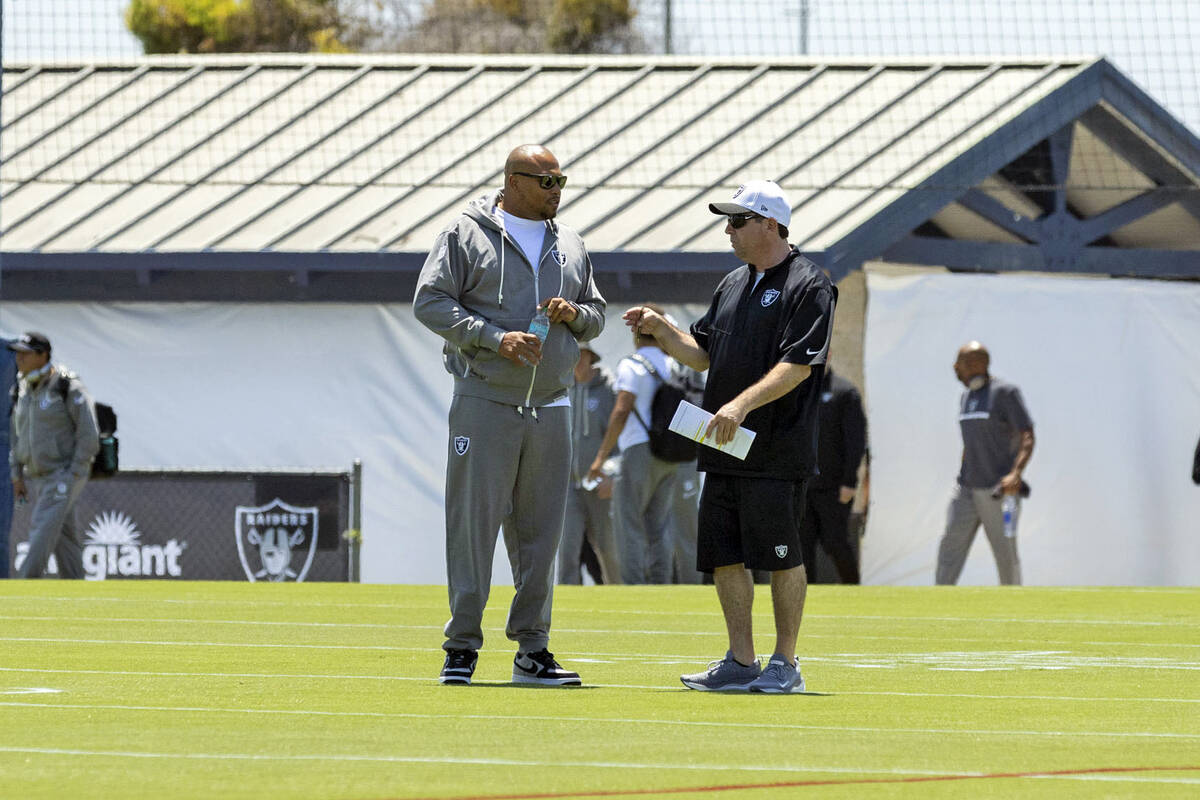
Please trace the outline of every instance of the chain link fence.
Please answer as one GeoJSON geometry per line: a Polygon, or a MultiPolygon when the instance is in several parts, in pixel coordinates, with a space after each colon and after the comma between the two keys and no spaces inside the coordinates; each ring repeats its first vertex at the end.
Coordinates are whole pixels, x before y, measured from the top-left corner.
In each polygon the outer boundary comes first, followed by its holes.
{"type": "MultiPolygon", "coordinates": [[[[741,0],[450,0],[245,0],[227,6],[264,9],[254,25],[261,32],[223,43],[201,30],[187,39],[192,53],[236,49],[376,52],[381,53],[452,52],[473,53],[588,52],[692,55],[755,58],[804,55],[820,59],[943,58],[1044,58],[1085,55],[1106,57],[1197,132],[1200,128],[1200,5],[1192,0],[1150,0],[1133,4],[1116,0],[1062,0],[1053,4],[1029,0],[962,2],[955,0],[782,0],[772,3],[741,0]],[[306,36],[267,35],[279,26],[277,6],[308,8],[306,36]]],[[[185,0],[3,0],[3,60],[7,63],[59,61],[107,61],[140,56],[147,46],[130,31],[126,18],[136,4],[154,8],[221,5],[185,0]]]]}

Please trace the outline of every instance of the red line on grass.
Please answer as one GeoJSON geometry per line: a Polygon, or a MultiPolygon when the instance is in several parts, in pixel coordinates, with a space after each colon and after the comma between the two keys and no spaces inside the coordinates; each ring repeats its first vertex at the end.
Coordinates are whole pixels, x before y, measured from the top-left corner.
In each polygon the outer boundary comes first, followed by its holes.
{"type": "Polygon", "coordinates": [[[707,793],[743,790],[875,784],[896,784],[976,780],[1053,777],[1099,774],[1156,772],[1200,771],[1200,765],[1185,766],[1158,766],[1102,767],[1078,769],[972,774],[959,774],[878,778],[829,779],[758,783],[732,784],[651,789],[598,790],[591,791],[473,795],[430,798],[408,798],[405,800],[556,800],[564,798],[607,797],[626,797],[664,794],[707,793]]]}

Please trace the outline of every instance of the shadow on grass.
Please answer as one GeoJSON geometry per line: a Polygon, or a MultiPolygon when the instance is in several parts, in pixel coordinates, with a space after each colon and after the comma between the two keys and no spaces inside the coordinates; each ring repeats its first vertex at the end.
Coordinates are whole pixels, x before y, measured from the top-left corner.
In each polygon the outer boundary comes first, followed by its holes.
{"type": "Polygon", "coordinates": [[[568,690],[575,691],[597,689],[604,687],[589,685],[544,685],[538,684],[516,683],[509,681],[472,681],[470,685],[458,684],[442,684],[448,687],[460,686],[467,689],[476,688],[497,688],[543,690],[568,690]]]}

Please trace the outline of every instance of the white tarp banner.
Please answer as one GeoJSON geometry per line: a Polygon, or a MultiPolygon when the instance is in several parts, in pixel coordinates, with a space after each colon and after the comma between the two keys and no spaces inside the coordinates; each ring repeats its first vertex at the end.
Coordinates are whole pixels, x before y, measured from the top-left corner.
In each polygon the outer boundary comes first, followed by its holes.
{"type": "MultiPolygon", "coordinates": [[[[1190,481],[1191,460],[1200,430],[1200,286],[1188,283],[1011,276],[922,275],[901,277],[870,273],[864,361],[871,450],[871,507],[861,562],[864,584],[932,584],[938,544],[963,448],[956,418],[961,387],[950,368],[960,345],[978,339],[990,349],[993,374],[1020,387],[1035,425],[1036,448],[1026,476],[1033,493],[1022,509],[1018,541],[1025,583],[1041,585],[1196,585],[1200,580],[1200,489],[1190,481]]],[[[993,585],[998,577],[984,533],[980,529],[959,583],[993,585]]]]}
{"type": "MultiPolygon", "coordinates": [[[[316,470],[348,470],[356,457],[364,463],[362,581],[381,583],[445,583],[443,495],[448,411],[453,383],[441,363],[442,340],[414,320],[410,304],[270,303],[117,303],[7,302],[0,304],[0,328],[13,335],[30,329],[45,333],[54,347],[53,358],[78,372],[94,397],[111,405],[118,411],[121,463],[124,468],[195,467],[229,469],[290,468],[316,470]]],[[[632,350],[631,336],[619,317],[625,306],[615,304],[596,347],[608,367],[632,350]]],[[[504,547],[499,544],[494,569],[494,583],[512,583],[504,547]]],[[[668,307],[685,324],[704,311],[702,307],[668,307]]],[[[232,515],[228,535],[234,537],[232,515]]]]}

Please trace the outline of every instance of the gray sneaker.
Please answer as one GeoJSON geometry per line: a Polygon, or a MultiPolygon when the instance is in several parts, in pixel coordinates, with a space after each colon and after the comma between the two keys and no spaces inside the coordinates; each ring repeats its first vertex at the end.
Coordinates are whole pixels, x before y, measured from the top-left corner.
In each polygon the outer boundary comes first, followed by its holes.
{"type": "Polygon", "coordinates": [[[801,693],[805,691],[805,683],[802,676],[799,663],[797,658],[794,666],[788,664],[784,656],[775,654],[769,660],[766,668],[762,670],[761,675],[748,687],[751,692],[772,693],[801,693]]]}
{"type": "Polygon", "coordinates": [[[746,691],[762,673],[758,659],[751,665],[742,665],[735,660],[731,651],[727,651],[724,659],[711,662],[705,672],[681,676],[682,683],[690,689],[702,691],[746,691]]]}

